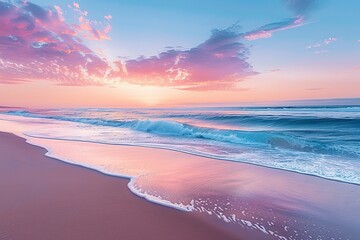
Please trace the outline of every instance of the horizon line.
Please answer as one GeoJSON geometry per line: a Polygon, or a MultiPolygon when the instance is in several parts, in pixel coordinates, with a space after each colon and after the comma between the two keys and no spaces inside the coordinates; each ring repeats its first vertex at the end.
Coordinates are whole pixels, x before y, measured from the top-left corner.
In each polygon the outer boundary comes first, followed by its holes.
{"type": "Polygon", "coordinates": [[[34,107],[12,106],[0,106],[0,108],[8,108],[31,109],[47,109],[60,108],[71,109],[92,108],[123,109],[157,109],[180,108],[205,108],[228,107],[303,107],[310,106],[314,107],[319,106],[360,106],[360,96],[355,98],[333,98],[311,99],[299,99],[293,100],[271,101],[264,101],[244,102],[222,103],[216,103],[218,104],[210,103],[192,103],[180,104],[172,106],[165,106],[157,105],[159,106],[131,107],[113,107],[107,106],[91,107],[87,106],[77,107],[34,107]]]}

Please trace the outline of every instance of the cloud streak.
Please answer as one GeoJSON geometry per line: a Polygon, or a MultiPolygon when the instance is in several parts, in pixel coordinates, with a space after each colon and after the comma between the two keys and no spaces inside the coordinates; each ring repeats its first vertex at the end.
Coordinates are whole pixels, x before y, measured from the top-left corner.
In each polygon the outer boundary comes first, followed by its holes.
{"type": "Polygon", "coordinates": [[[323,47],[331,44],[335,42],[336,40],[337,42],[337,38],[333,37],[329,37],[329,38],[323,40],[323,41],[316,43],[312,45],[307,46],[308,49],[323,47]]]}
{"type": "Polygon", "coordinates": [[[279,22],[272,23],[264,25],[253,31],[248,32],[244,34],[244,38],[251,41],[253,40],[272,37],[273,33],[279,31],[285,30],[298,27],[304,25],[304,18],[302,16],[298,17],[289,19],[279,22]]]}
{"type": "Polygon", "coordinates": [[[244,38],[250,41],[259,39],[272,37],[273,33],[280,31],[294,28],[298,27],[303,26],[310,13],[316,6],[318,1],[316,0],[283,0],[288,9],[294,13],[294,17],[285,20],[264,25],[252,31],[250,31],[244,34],[244,38]]]}

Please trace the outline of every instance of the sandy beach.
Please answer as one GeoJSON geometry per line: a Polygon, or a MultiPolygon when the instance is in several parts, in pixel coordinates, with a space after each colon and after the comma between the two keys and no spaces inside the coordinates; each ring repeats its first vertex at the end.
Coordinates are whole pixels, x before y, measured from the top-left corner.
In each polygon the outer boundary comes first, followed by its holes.
{"type": "Polygon", "coordinates": [[[92,170],[74,166],[44,156],[46,150],[26,143],[24,139],[8,133],[0,133],[0,192],[0,239],[18,240],[27,239],[45,240],[84,239],[223,239],[242,239],[238,236],[234,236],[222,229],[220,224],[218,228],[195,214],[184,212],[147,202],[131,193],[127,187],[128,180],[104,175],[92,170]]]}

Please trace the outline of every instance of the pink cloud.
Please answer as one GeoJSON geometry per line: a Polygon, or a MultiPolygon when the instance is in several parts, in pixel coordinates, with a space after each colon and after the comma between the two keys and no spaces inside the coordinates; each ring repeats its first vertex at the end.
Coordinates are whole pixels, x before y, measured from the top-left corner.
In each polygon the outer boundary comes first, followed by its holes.
{"type": "Polygon", "coordinates": [[[292,18],[284,21],[267,24],[255,30],[248,32],[244,34],[244,38],[251,41],[254,40],[262,38],[267,38],[271,37],[274,32],[285,30],[297,27],[304,25],[304,18],[302,17],[295,17],[297,18],[292,18]]]}
{"type": "Polygon", "coordinates": [[[272,33],[267,31],[261,30],[255,32],[251,32],[246,35],[245,36],[246,39],[251,41],[254,40],[264,38],[268,38],[272,37],[272,33]]]}
{"type": "Polygon", "coordinates": [[[109,21],[112,19],[112,15],[107,15],[103,17],[105,18],[103,19],[105,19],[109,21]]]}
{"type": "Polygon", "coordinates": [[[248,50],[244,45],[238,41],[242,38],[242,34],[236,31],[237,25],[224,30],[215,30],[209,39],[197,46],[188,50],[179,50],[173,49],[160,53],[159,55],[145,58],[141,57],[137,59],[125,61],[123,68],[124,80],[134,84],[171,86],[181,89],[196,90],[208,90],[216,88],[233,88],[235,84],[245,78],[256,74],[253,70],[251,65],[247,62],[248,56],[248,50]]]}
{"type": "Polygon", "coordinates": [[[81,9],[79,3],[73,2],[73,6],[69,5],[67,6],[74,11],[74,13],[78,15],[78,24],[73,25],[73,27],[81,37],[92,40],[110,40],[110,37],[108,35],[111,29],[110,21],[113,17],[110,15],[105,16],[104,19],[106,20],[105,22],[93,21],[87,18],[88,12],[81,9]]]}
{"type": "Polygon", "coordinates": [[[82,37],[92,40],[110,40],[110,38],[108,35],[111,29],[110,23],[106,23],[105,27],[102,29],[96,29],[92,21],[88,19],[83,16],[79,16],[79,24],[74,27],[77,31],[78,33],[82,35],[82,37]]]}
{"type": "Polygon", "coordinates": [[[271,37],[275,32],[303,26],[308,15],[315,5],[315,0],[285,0],[286,3],[295,16],[289,19],[264,25],[252,31],[241,33],[237,31],[238,26],[234,26],[224,30],[218,30],[214,31],[210,38],[201,44],[188,50],[171,49],[163,52],[156,56],[148,57],[141,57],[137,59],[125,61],[121,67],[124,80],[136,84],[150,85],[171,86],[181,89],[194,90],[228,89],[233,88],[241,81],[257,73],[253,71],[252,66],[247,62],[248,54],[248,50],[246,46],[240,42],[242,39],[251,40],[271,37]]]}
{"type": "Polygon", "coordinates": [[[1,25],[0,32],[0,83],[17,83],[42,79],[55,80],[62,84],[86,85],[93,84],[100,84],[110,71],[115,78],[116,72],[105,59],[101,58],[90,49],[84,45],[79,37],[79,33],[77,28],[64,22],[61,8],[57,6],[50,8],[44,8],[29,2],[21,2],[16,4],[0,1],[0,21],[1,25]]]}
{"type": "Polygon", "coordinates": [[[73,4],[74,8],[75,8],[79,9],[80,7],[79,3],[75,2],[73,2],[73,4]]]}

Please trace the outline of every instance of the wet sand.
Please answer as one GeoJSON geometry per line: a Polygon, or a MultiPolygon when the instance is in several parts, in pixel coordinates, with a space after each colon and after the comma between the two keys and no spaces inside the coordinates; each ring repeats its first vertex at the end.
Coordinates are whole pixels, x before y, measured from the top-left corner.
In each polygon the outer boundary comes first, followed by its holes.
{"type": "Polygon", "coordinates": [[[128,179],[108,176],[92,170],[67,164],[45,156],[46,150],[26,143],[24,139],[8,133],[0,133],[0,239],[23,240],[34,239],[38,240],[95,239],[171,239],[175,240],[206,239],[243,239],[238,235],[234,235],[227,231],[225,225],[215,223],[194,213],[184,212],[148,202],[132,194],[127,187],[128,179]]]}

